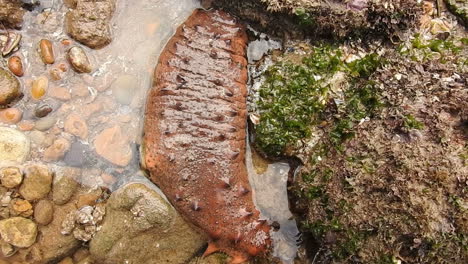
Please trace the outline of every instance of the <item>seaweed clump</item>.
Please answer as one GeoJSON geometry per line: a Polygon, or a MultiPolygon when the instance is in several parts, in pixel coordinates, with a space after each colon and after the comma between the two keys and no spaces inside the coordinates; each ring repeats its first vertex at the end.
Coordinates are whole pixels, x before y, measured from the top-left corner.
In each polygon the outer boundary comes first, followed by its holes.
{"type": "Polygon", "coordinates": [[[255,144],[262,152],[269,156],[294,155],[296,150],[302,148],[304,144],[314,136],[315,127],[327,122],[334,122],[323,112],[330,103],[331,95],[336,92],[343,93],[345,115],[336,121],[336,126],[333,132],[336,140],[335,145],[349,136],[347,130],[352,128],[354,124],[378,108],[379,102],[372,83],[365,81],[375,70],[381,66],[382,61],[377,54],[373,53],[348,63],[343,60],[343,52],[338,48],[328,46],[315,47],[310,55],[303,58],[299,65],[288,61],[278,63],[268,69],[264,76],[266,77],[259,92],[260,98],[257,103],[260,116],[260,121],[255,131],[256,137],[255,144]],[[351,87],[342,91],[336,91],[335,83],[350,83],[351,87]]]}

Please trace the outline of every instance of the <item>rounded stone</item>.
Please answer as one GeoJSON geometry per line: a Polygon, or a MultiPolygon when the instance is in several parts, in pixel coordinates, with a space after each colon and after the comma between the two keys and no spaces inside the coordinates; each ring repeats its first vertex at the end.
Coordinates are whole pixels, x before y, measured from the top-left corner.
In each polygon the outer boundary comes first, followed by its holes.
{"type": "Polygon", "coordinates": [[[93,70],[92,69],[89,59],[85,52],[81,47],[76,46],[71,48],[68,52],[68,59],[74,70],[79,73],[89,73],[93,70]]]}
{"type": "Polygon", "coordinates": [[[12,102],[16,99],[21,96],[20,85],[20,83],[16,77],[8,71],[2,68],[0,68],[0,107],[5,106],[12,102]]]}
{"type": "Polygon", "coordinates": [[[117,101],[122,104],[130,104],[133,98],[133,97],[138,89],[138,80],[135,76],[129,75],[123,75],[121,76],[120,76],[113,82],[111,86],[112,92],[114,95],[117,101]]]}
{"type": "Polygon", "coordinates": [[[53,175],[47,167],[43,165],[31,165],[26,167],[24,171],[24,179],[22,184],[19,190],[20,195],[25,199],[30,201],[33,200],[38,200],[44,198],[50,192],[53,178],[53,175]]]}
{"type": "Polygon", "coordinates": [[[0,234],[4,241],[16,247],[22,248],[26,248],[31,246],[35,242],[37,234],[37,225],[31,220],[26,218],[20,217],[14,217],[0,221],[0,234]]]}
{"type": "Polygon", "coordinates": [[[103,130],[95,139],[94,144],[96,151],[100,156],[112,163],[119,166],[125,166],[129,164],[132,158],[132,153],[133,153],[127,138],[120,126],[116,125],[116,126],[109,128],[103,130]]]}
{"type": "Polygon", "coordinates": [[[58,178],[53,184],[53,188],[52,199],[55,204],[59,205],[63,205],[67,203],[71,198],[77,189],[79,185],[78,181],[75,179],[79,177],[80,170],[75,168],[64,168],[60,173],[58,172],[58,178]]]}
{"type": "Polygon", "coordinates": [[[202,247],[205,242],[205,238],[193,230],[164,198],[154,189],[145,184],[133,183],[124,186],[113,193],[108,200],[106,208],[106,214],[101,228],[90,242],[90,253],[97,262],[105,264],[129,262],[134,263],[187,263],[194,253],[202,247]],[[159,244],[159,247],[147,246],[151,244],[159,244]]]}
{"type": "Polygon", "coordinates": [[[40,131],[45,131],[49,129],[56,124],[57,120],[58,119],[52,116],[47,116],[43,118],[42,118],[35,123],[35,129],[36,129],[40,131]]]}
{"type": "Polygon", "coordinates": [[[13,161],[21,163],[25,161],[29,154],[30,150],[30,142],[28,138],[21,132],[15,129],[4,127],[0,127],[0,161],[13,161]]]}
{"type": "Polygon", "coordinates": [[[41,104],[37,106],[34,112],[34,115],[39,118],[41,118],[45,117],[50,113],[53,111],[52,107],[47,104],[41,104]]]}
{"type": "Polygon", "coordinates": [[[3,186],[7,188],[14,188],[18,186],[22,182],[23,176],[19,168],[15,167],[8,167],[0,169],[0,179],[3,186]]]}
{"type": "Polygon", "coordinates": [[[54,207],[52,202],[48,200],[40,200],[36,205],[34,211],[34,218],[36,222],[42,225],[48,225],[53,219],[53,217],[54,207]]]}

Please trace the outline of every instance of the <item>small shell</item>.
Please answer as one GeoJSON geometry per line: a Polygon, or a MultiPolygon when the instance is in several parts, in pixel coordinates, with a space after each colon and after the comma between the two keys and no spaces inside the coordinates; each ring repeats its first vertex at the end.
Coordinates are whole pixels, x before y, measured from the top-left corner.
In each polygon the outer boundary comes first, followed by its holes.
{"type": "Polygon", "coordinates": [[[90,62],[85,52],[82,48],[76,46],[71,48],[68,52],[68,59],[70,63],[76,72],[81,73],[89,73],[93,70],[92,69],[90,62]]]}
{"type": "Polygon", "coordinates": [[[20,57],[16,56],[13,56],[8,59],[8,67],[12,73],[19,77],[23,76],[24,74],[24,72],[22,62],[20,57]]]}
{"type": "Polygon", "coordinates": [[[42,39],[39,44],[40,52],[41,57],[43,62],[46,64],[52,64],[56,61],[55,60],[53,49],[53,45],[52,42],[46,39],[42,39]]]}
{"type": "Polygon", "coordinates": [[[3,56],[7,56],[8,55],[17,48],[22,37],[21,34],[14,33],[12,32],[8,32],[10,33],[1,34],[0,37],[0,43],[1,51],[3,56]]]}

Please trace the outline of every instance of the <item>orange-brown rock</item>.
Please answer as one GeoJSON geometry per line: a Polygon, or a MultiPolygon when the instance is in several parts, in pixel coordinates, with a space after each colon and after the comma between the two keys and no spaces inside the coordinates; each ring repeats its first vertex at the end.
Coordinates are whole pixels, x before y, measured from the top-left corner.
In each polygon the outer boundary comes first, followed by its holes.
{"type": "Polygon", "coordinates": [[[247,37],[244,27],[238,24],[234,18],[219,11],[208,11],[196,10],[184,24],[180,26],[161,54],[156,68],[153,87],[148,95],[144,134],[144,162],[151,175],[152,179],[163,191],[177,209],[191,222],[209,235],[211,239],[205,255],[218,251],[222,251],[232,256],[231,263],[241,263],[253,256],[265,253],[270,245],[270,228],[260,216],[253,202],[245,163],[246,141],[246,96],[247,68],[246,53],[247,37]]]}
{"type": "Polygon", "coordinates": [[[102,157],[108,161],[116,165],[120,166],[124,166],[128,165],[131,160],[132,156],[132,150],[128,142],[128,138],[124,134],[120,126],[115,126],[110,128],[105,129],[98,135],[94,141],[94,145],[97,153],[102,157]]]}
{"type": "Polygon", "coordinates": [[[64,125],[65,131],[82,139],[86,139],[88,136],[88,126],[86,123],[78,114],[72,113],[67,118],[64,125]]]}

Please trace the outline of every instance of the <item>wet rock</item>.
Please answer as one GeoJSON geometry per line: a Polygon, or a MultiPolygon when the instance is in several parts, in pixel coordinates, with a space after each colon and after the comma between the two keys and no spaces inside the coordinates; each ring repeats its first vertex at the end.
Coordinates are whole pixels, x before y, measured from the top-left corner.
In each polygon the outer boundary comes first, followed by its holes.
{"type": "Polygon", "coordinates": [[[38,146],[42,146],[46,138],[45,133],[37,130],[33,130],[35,131],[30,132],[29,137],[31,141],[31,143],[36,145],[38,146]]]}
{"type": "Polygon", "coordinates": [[[90,1],[82,0],[76,0],[76,7],[66,14],[65,23],[68,34],[78,41],[91,48],[101,48],[107,45],[111,42],[110,20],[115,9],[115,0],[90,1]]]}
{"type": "MultiPolygon", "coordinates": [[[[54,9],[52,5],[54,1],[48,0],[47,1],[41,0],[41,7],[42,11],[35,18],[36,28],[45,33],[49,33],[53,34],[58,31],[63,27],[62,20],[62,14],[53,10],[54,9]]],[[[32,1],[39,2],[34,0],[32,1]]]]}
{"type": "Polygon", "coordinates": [[[53,217],[54,207],[52,202],[48,200],[40,200],[36,205],[34,209],[34,218],[36,222],[42,225],[48,225],[53,219],[53,217]]]}
{"type": "Polygon", "coordinates": [[[35,126],[34,122],[30,120],[21,120],[17,125],[18,129],[22,131],[28,131],[32,130],[35,126]]]}
{"type": "Polygon", "coordinates": [[[15,129],[4,127],[0,127],[0,161],[15,161],[20,163],[24,162],[29,154],[30,150],[30,142],[28,138],[21,132],[15,129]]]}
{"type": "Polygon", "coordinates": [[[17,0],[0,0],[0,22],[7,27],[14,28],[20,28],[23,22],[23,16],[25,12],[21,7],[21,1],[17,0]]]}
{"type": "Polygon", "coordinates": [[[62,260],[57,264],[74,264],[73,259],[70,257],[66,257],[66,258],[62,260]]]}
{"type": "Polygon", "coordinates": [[[1,110],[0,111],[0,122],[7,124],[15,124],[22,120],[23,113],[20,109],[16,108],[9,108],[1,110]]]}
{"type": "Polygon", "coordinates": [[[43,118],[42,118],[35,123],[34,128],[40,131],[44,131],[48,130],[54,126],[57,122],[57,118],[53,116],[48,116],[43,118]]]}
{"type": "Polygon", "coordinates": [[[49,83],[49,82],[48,78],[44,76],[41,76],[39,77],[33,81],[31,89],[31,95],[34,99],[38,100],[42,98],[46,93],[48,89],[49,83]]]}
{"type": "Polygon", "coordinates": [[[10,215],[16,216],[29,217],[33,214],[33,208],[30,202],[22,199],[13,199],[10,204],[10,215]]]}
{"type": "Polygon", "coordinates": [[[90,256],[90,254],[88,248],[80,248],[73,254],[73,258],[74,262],[78,263],[79,262],[85,259],[90,256]]]}
{"type": "Polygon", "coordinates": [[[102,195],[103,194],[101,189],[98,188],[88,193],[82,194],[78,196],[76,204],[77,208],[81,208],[85,206],[95,206],[98,200],[102,195]]]}
{"type": "Polygon", "coordinates": [[[21,96],[20,85],[19,81],[18,81],[14,75],[2,68],[0,68],[0,108],[5,106],[9,104],[21,96]]]}
{"type": "Polygon", "coordinates": [[[47,148],[44,152],[43,159],[44,157],[44,161],[51,162],[60,160],[70,148],[70,142],[64,138],[60,138],[56,140],[55,140],[52,145],[47,148]]]}
{"type": "Polygon", "coordinates": [[[38,200],[43,198],[50,192],[53,178],[52,172],[44,165],[28,165],[24,170],[24,179],[22,184],[19,190],[20,195],[27,200],[38,200]]]}
{"type": "Polygon", "coordinates": [[[63,205],[67,203],[71,198],[78,188],[79,184],[78,181],[81,175],[79,169],[73,168],[62,168],[56,171],[56,179],[53,185],[53,190],[52,199],[55,204],[59,205],[63,205]]]}
{"type": "Polygon", "coordinates": [[[71,94],[67,88],[55,86],[50,89],[49,94],[52,97],[63,101],[67,101],[71,99],[71,94]]]}
{"type": "Polygon", "coordinates": [[[39,118],[42,118],[46,116],[53,111],[52,107],[47,104],[39,104],[34,111],[34,115],[39,118]]]}
{"type": "Polygon", "coordinates": [[[81,48],[77,46],[71,48],[68,52],[68,59],[70,63],[76,72],[81,73],[89,73],[93,70],[92,69],[90,62],[85,52],[82,48],[81,48]]]}
{"type": "Polygon", "coordinates": [[[101,229],[90,242],[90,251],[93,258],[99,263],[121,263],[127,261],[131,263],[186,263],[198,249],[202,247],[205,241],[203,237],[191,229],[177,213],[171,205],[154,190],[143,184],[136,183],[127,185],[113,193],[108,201],[106,215],[101,229]]]}
{"type": "Polygon", "coordinates": [[[37,227],[35,223],[29,219],[21,217],[15,217],[7,219],[0,221],[0,234],[4,241],[16,247],[23,248],[29,247],[35,242],[37,234],[37,227]]]}
{"type": "Polygon", "coordinates": [[[46,64],[52,64],[55,62],[55,58],[54,53],[53,46],[52,42],[46,39],[42,39],[39,43],[40,54],[41,58],[45,65],[46,64]]]}
{"type": "Polygon", "coordinates": [[[84,144],[80,142],[74,142],[71,146],[70,150],[65,154],[64,161],[68,166],[75,167],[81,167],[87,164],[91,164],[95,163],[96,157],[95,159],[94,155],[89,148],[89,145],[84,144]]]}
{"type": "Polygon", "coordinates": [[[134,95],[136,94],[139,87],[138,84],[138,80],[135,76],[129,75],[123,75],[121,76],[120,76],[113,82],[111,86],[112,92],[118,102],[122,104],[127,104],[127,105],[131,103],[134,95]]]}
{"type": "MultiPolygon", "coordinates": [[[[2,240],[0,240],[0,245],[1,253],[2,253],[4,257],[9,257],[13,255],[16,251],[13,246],[2,240]]],[[[2,264],[4,264],[1,261],[0,262],[2,264]]]]}
{"type": "Polygon", "coordinates": [[[72,113],[67,118],[64,125],[65,131],[80,138],[84,140],[88,137],[88,127],[86,123],[78,114],[72,113]]]}
{"type": "Polygon", "coordinates": [[[16,187],[22,182],[23,176],[20,169],[16,167],[6,167],[0,169],[0,177],[1,183],[4,187],[9,188],[14,188],[16,187]]]}
{"type": "Polygon", "coordinates": [[[99,155],[108,161],[116,165],[120,166],[124,166],[128,165],[132,158],[132,150],[128,142],[127,137],[123,134],[120,126],[116,125],[116,126],[109,128],[103,130],[95,139],[94,144],[96,151],[99,155]]]}
{"type": "Polygon", "coordinates": [[[19,77],[23,76],[24,75],[24,71],[22,62],[20,57],[16,56],[13,56],[8,59],[8,67],[12,73],[19,77]]]}
{"type": "MultiPolygon", "coordinates": [[[[41,235],[37,237],[37,242],[32,246],[31,250],[18,253],[23,253],[26,257],[35,251],[39,252],[35,263],[55,263],[74,252],[82,244],[72,236],[68,236],[60,234],[61,224],[67,215],[76,209],[73,203],[70,203],[65,205],[55,207],[53,220],[47,225],[43,225],[39,226],[39,231],[41,235]]],[[[30,261],[25,263],[31,263],[30,261]]]]}

